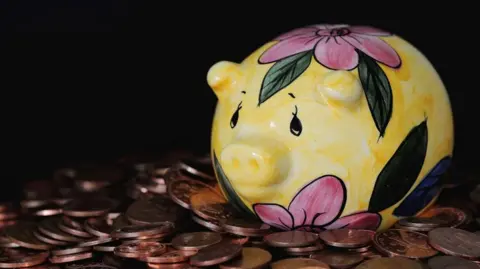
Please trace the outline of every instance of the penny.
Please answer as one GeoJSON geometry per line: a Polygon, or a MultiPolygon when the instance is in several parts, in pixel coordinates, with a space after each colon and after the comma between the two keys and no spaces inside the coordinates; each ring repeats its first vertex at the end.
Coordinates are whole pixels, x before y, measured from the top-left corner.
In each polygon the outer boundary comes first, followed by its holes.
{"type": "Polygon", "coordinates": [[[228,261],[242,254],[242,246],[236,244],[225,242],[215,244],[210,245],[199,250],[198,253],[190,258],[190,264],[196,266],[210,266],[220,264],[228,261]]]}
{"type": "Polygon", "coordinates": [[[308,254],[314,252],[320,251],[324,249],[324,245],[320,242],[316,242],[314,245],[301,247],[290,247],[283,249],[287,252],[292,255],[299,255],[308,254]]]}
{"type": "Polygon", "coordinates": [[[0,231],[0,247],[5,248],[15,248],[20,247],[19,245],[15,243],[10,239],[8,237],[1,228],[0,231]]]}
{"type": "Polygon", "coordinates": [[[191,174],[193,174],[208,180],[215,180],[213,168],[211,162],[207,164],[198,160],[194,159],[185,159],[181,161],[176,165],[180,168],[184,170],[191,174]]]}
{"type": "Polygon", "coordinates": [[[43,251],[39,252],[26,249],[10,249],[1,252],[0,259],[0,268],[11,268],[30,267],[41,264],[47,260],[49,253],[43,251]]]}
{"type": "Polygon", "coordinates": [[[221,264],[218,266],[222,269],[256,269],[264,267],[270,263],[272,259],[272,255],[267,251],[260,248],[250,247],[243,248],[240,256],[227,262],[221,264]]]}
{"type": "Polygon", "coordinates": [[[74,247],[72,248],[68,248],[51,250],[51,254],[53,255],[60,256],[73,254],[87,252],[91,250],[91,248],[89,247],[74,247]]]}
{"type": "Polygon", "coordinates": [[[150,236],[159,234],[163,234],[171,232],[174,228],[174,224],[171,222],[162,222],[164,223],[150,224],[138,225],[134,225],[126,226],[116,230],[112,231],[111,236],[114,238],[135,238],[145,236],[150,236]]]}
{"type": "Polygon", "coordinates": [[[39,240],[47,244],[53,245],[56,246],[64,246],[70,244],[70,242],[62,241],[54,239],[42,234],[41,232],[37,231],[33,231],[33,235],[39,240]]]}
{"type": "MultiPolygon", "coordinates": [[[[150,263],[177,263],[184,262],[189,260],[189,256],[183,254],[185,253],[181,251],[176,250],[178,251],[173,250],[175,251],[169,251],[165,253],[159,253],[151,254],[148,256],[143,258],[142,261],[144,261],[150,263]]],[[[194,254],[198,253],[195,250],[194,254]]]]}
{"type": "Polygon", "coordinates": [[[235,244],[243,245],[249,242],[249,237],[236,235],[232,234],[228,234],[224,236],[222,240],[224,241],[228,241],[235,244]]]}
{"type": "Polygon", "coordinates": [[[166,249],[166,245],[156,242],[139,242],[135,243],[124,244],[117,246],[114,250],[114,254],[121,257],[128,258],[139,258],[151,255],[152,254],[160,254],[165,253],[166,249]]]}
{"type": "Polygon", "coordinates": [[[264,223],[252,220],[231,217],[225,221],[222,225],[225,231],[233,234],[247,236],[263,236],[271,232],[269,225],[264,223]]]}
{"type": "Polygon", "coordinates": [[[66,225],[62,222],[58,222],[58,228],[63,231],[72,235],[79,237],[87,238],[91,238],[93,236],[89,233],[84,231],[83,228],[73,228],[66,225]]]}
{"type": "Polygon", "coordinates": [[[160,196],[156,196],[151,198],[142,200],[138,200],[131,204],[128,208],[125,214],[129,221],[135,224],[148,224],[163,223],[166,221],[175,222],[186,217],[187,211],[174,202],[170,199],[165,197],[160,196]]]}
{"type": "Polygon", "coordinates": [[[99,237],[101,238],[96,238],[85,241],[78,244],[77,243],[77,247],[88,247],[95,246],[111,242],[113,241],[113,238],[109,237],[99,237]]]}
{"type": "Polygon", "coordinates": [[[396,224],[395,222],[394,228],[399,229],[406,230],[414,232],[426,232],[430,231],[435,228],[430,227],[412,226],[408,226],[400,225],[398,221],[396,224]]]}
{"type": "Polygon", "coordinates": [[[49,250],[52,246],[41,241],[34,236],[33,232],[36,228],[36,224],[29,222],[20,222],[14,225],[6,227],[4,231],[8,238],[13,242],[21,246],[21,247],[38,250],[49,250]]]}
{"type": "Polygon", "coordinates": [[[58,223],[62,220],[58,217],[49,217],[51,218],[46,218],[41,221],[38,225],[38,227],[39,231],[48,236],[54,239],[61,240],[59,241],[77,242],[81,242],[84,240],[64,232],[58,228],[58,223]]]}
{"type": "Polygon", "coordinates": [[[420,233],[405,230],[393,229],[392,229],[376,233],[373,242],[376,249],[380,252],[391,257],[398,256],[415,259],[428,258],[439,253],[428,244],[428,236],[420,233]]]}
{"type": "Polygon", "coordinates": [[[427,228],[434,228],[438,227],[442,225],[446,225],[449,223],[453,222],[455,220],[452,216],[450,219],[443,218],[445,219],[433,217],[410,217],[399,220],[398,223],[399,224],[403,226],[409,226],[427,228]]]}
{"type": "Polygon", "coordinates": [[[63,213],[63,209],[61,208],[55,208],[51,206],[48,207],[36,209],[35,210],[32,214],[33,215],[42,217],[53,216],[58,215],[63,213]]]}
{"type": "Polygon", "coordinates": [[[77,200],[73,200],[65,205],[63,209],[63,213],[68,216],[75,217],[92,217],[101,216],[107,213],[111,210],[116,206],[117,202],[111,199],[105,198],[91,198],[93,199],[77,200]]]}
{"type": "Polygon", "coordinates": [[[355,269],[424,269],[421,263],[407,258],[401,257],[381,257],[379,258],[367,260],[358,265],[355,269]]]}
{"type": "Polygon", "coordinates": [[[56,256],[51,256],[49,259],[50,262],[55,264],[62,263],[67,263],[82,260],[88,259],[93,257],[93,253],[91,252],[86,252],[84,253],[72,254],[68,255],[56,256]]]}
{"type": "Polygon", "coordinates": [[[446,224],[441,225],[454,228],[459,226],[465,223],[467,219],[467,214],[463,211],[457,208],[451,207],[435,207],[421,213],[419,217],[424,218],[434,218],[438,221],[446,224]]]}
{"type": "Polygon", "coordinates": [[[318,240],[318,235],[314,233],[303,231],[287,231],[283,232],[279,232],[270,234],[265,236],[264,239],[267,244],[274,247],[300,247],[307,246],[312,244],[318,240]]]}
{"type": "Polygon", "coordinates": [[[163,264],[147,263],[148,268],[157,269],[198,269],[198,267],[196,267],[186,262],[181,263],[163,264]]]}
{"type": "Polygon", "coordinates": [[[205,220],[197,216],[192,214],[191,217],[193,221],[206,228],[213,231],[221,233],[224,232],[224,229],[220,222],[215,220],[205,220]]]}
{"type": "Polygon", "coordinates": [[[451,256],[435,256],[437,257],[430,258],[428,261],[428,266],[432,269],[479,269],[478,265],[473,262],[459,257],[451,256]]]}
{"type": "Polygon", "coordinates": [[[168,186],[168,192],[173,201],[179,205],[187,209],[190,209],[190,198],[193,194],[198,193],[201,189],[208,188],[212,188],[206,184],[199,181],[192,180],[185,178],[176,178],[170,182],[168,186]]]}
{"type": "Polygon", "coordinates": [[[204,219],[209,220],[215,220],[224,222],[228,219],[233,216],[233,210],[230,204],[219,194],[214,190],[209,188],[207,189],[203,189],[196,193],[192,195],[190,199],[191,209],[194,213],[204,219]]]}
{"type": "Polygon", "coordinates": [[[84,225],[84,229],[89,233],[96,236],[101,237],[108,237],[112,231],[112,227],[108,224],[106,219],[102,218],[90,218],[85,221],[84,225]]]}
{"type": "Polygon", "coordinates": [[[321,251],[323,252],[312,254],[311,253],[310,258],[318,260],[327,264],[333,268],[337,268],[341,269],[345,268],[349,268],[356,265],[360,263],[364,260],[364,257],[358,254],[354,253],[348,253],[328,251],[321,251]]]}
{"type": "Polygon", "coordinates": [[[319,235],[320,239],[324,241],[324,243],[330,246],[345,248],[356,248],[361,247],[367,245],[371,243],[375,232],[368,230],[343,229],[342,229],[335,230],[330,230],[322,231],[319,235]]]}
{"type": "Polygon", "coordinates": [[[70,264],[66,265],[65,269],[119,269],[119,268],[106,264],[102,262],[91,262],[85,263],[86,262],[79,264],[70,264]]]}
{"type": "Polygon", "coordinates": [[[188,233],[178,235],[172,239],[171,243],[174,248],[182,250],[198,250],[205,247],[216,244],[222,241],[222,237],[218,233],[208,232],[194,232],[188,233]]]}
{"type": "Polygon", "coordinates": [[[93,250],[95,251],[104,252],[114,252],[114,249],[119,245],[115,243],[111,244],[109,244],[99,245],[93,246],[93,250]]]}
{"type": "Polygon", "coordinates": [[[287,259],[283,259],[272,263],[271,266],[272,269],[307,269],[305,268],[312,269],[330,269],[330,266],[327,264],[318,260],[309,258],[289,258],[287,259]]]}
{"type": "Polygon", "coordinates": [[[429,232],[428,235],[430,245],[441,252],[450,255],[464,257],[470,259],[480,258],[480,236],[476,234],[466,231],[455,228],[438,228],[429,232]]]}
{"type": "Polygon", "coordinates": [[[122,214],[116,218],[112,221],[111,229],[114,230],[120,229],[120,228],[131,225],[130,221],[127,218],[124,214],[122,214]]]}
{"type": "Polygon", "coordinates": [[[78,220],[74,218],[70,217],[64,215],[63,217],[62,215],[62,222],[66,225],[70,227],[75,228],[82,229],[83,227],[82,223],[78,220]]]}

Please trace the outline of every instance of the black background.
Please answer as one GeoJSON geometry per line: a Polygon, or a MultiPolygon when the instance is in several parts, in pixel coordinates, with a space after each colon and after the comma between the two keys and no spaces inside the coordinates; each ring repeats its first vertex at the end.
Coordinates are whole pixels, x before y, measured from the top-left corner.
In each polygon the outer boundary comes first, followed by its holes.
{"type": "Polygon", "coordinates": [[[209,150],[210,129],[216,98],[205,82],[209,66],[220,60],[240,61],[255,49],[277,35],[293,28],[316,23],[339,23],[372,25],[395,33],[407,39],[424,53],[438,70],[450,94],[455,120],[456,141],[454,158],[457,168],[470,174],[476,171],[479,144],[477,134],[479,77],[475,73],[475,62],[478,57],[478,43],[471,40],[473,28],[466,22],[454,21],[440,12],[425,13],[417,18],[406,12],[380,20],[381,11],[370,15],[340,12],[334,8],[324,8],[310,4],[300,13],[290,9],[294,3],[280,11],[264,10],[237,11],[238,2],[224,2],[220,5],[204,6],[200,2],[191,7],[187,2],[161,3],[155,6],[141,2],[109,1],[71,1],[51,2],[37,1],[26,4],[20,1],[4,2],[0,3],[0,28],[4,33],[1,43],[1,102],[3,171],[1,192],[3,198],[14,195],[21,181],[48,176],[53,168],[78,160],[115,158],[128,153],[144,151],[156,152],[181,147],[205,153],[209,150]]]}

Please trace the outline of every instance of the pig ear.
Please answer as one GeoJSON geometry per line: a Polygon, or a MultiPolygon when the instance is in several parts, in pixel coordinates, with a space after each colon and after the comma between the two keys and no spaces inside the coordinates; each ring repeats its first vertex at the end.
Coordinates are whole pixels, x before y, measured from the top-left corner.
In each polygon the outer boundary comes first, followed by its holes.
{"type": "Polygon", "coordinates": [[[225,61],[221,61],[214,64],[209,70],[207,74],[207,82],[219,99],[221,96],[228,95],[233,89],[237,89],[241,78],[243,77],[241,68],[239,64],[233,62],[225,61]]]}
{"type": "Polygon", "coordinates": [[[359,79],[349,71],[339,70],[332,70],[320,78],[318,82],[316,90],[317,100],[321,102],[330,104],[334,105],[345,106],[351,106],[357,104],[363,92],[361,83],[359,79]]]}

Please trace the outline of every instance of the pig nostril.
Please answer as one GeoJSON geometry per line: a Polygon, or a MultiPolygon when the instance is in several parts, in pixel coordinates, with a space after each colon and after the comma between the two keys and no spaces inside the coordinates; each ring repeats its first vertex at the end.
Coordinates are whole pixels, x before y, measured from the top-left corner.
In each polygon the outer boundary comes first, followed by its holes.
{"type": "Polygon", "coordinates": [[[239,168],[240,164],[240,163],[237,158],[233,158],[232,161],[232,166],[237,169],[239,168]]]}
{"type": "Polygon", "coordinates": [[[258,160],[252,159],[249,161],[250,167],[253,169],[251,170],[258,171],[259,169],[259,165],[257,161],[258,160]]]}

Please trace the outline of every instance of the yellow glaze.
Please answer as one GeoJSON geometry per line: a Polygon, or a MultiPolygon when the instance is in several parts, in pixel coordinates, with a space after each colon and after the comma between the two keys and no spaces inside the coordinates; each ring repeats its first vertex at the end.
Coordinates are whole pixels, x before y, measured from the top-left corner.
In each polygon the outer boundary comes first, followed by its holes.
{"type": "MultiPolygon", "coordinates": [[[[410,214],[395,216],[394,211],[442,159],[451,157],[454,144],[453,119],[448,95],[437,73],[428,60],[411,44],[396,35],[374,36],[387,44],[397,53],[402,63],[399,67],[391,67],[374,60],[385,74],[391,89],[392,104],[391,115],[383,135],[375,123],[359,73],[360,64],[352,68],[332,69],[323,64],[320,51],[316,61],[315,47],[307,57],[312,60],[307,68],[288,85],[260,103],[260,88],[267,73],[277,61],[260,63],[259,58],[276,44],[284,41],[280,39],[269,42],[250,55],[241,64],[223,61],[212,66],[207,75],[208,83],[218,98],[212,129],[212,157],[216,165],[216,175],[228,200],[236,200],[237,209],[241,204],[257,217],[279,228],[292,229],[298,228],[298,218],[290,223],[276,224],[269,214],[259,215],[254,212],[253,204],[274,204],[294,217],[299,217],[300,204],[313,211],[307,214],[325,213],[334,199],[332,192],[320,191],[290,205],[300,190],[316,179],[326,175],[333,175],[342,182],[344,190],[344,197],[337,215],[321,221],[317,218],[311,226],[321,229],[336,228],[328,225],[345,216],[363,212],[379,214],[381,223],[373,228],[381,230],[389,227],[400,218],[410,214]],[[405,153],[401,156],[408,167],[399,167],[391,178],[418,164],[419,171],[400,199],[382,209],[382,201],[376,206],[380,211],[372,211],[369,205],[376,182],[380,174],[410,132],[425,121],[427,130],[426,135],[428,141],[425,154],[418,160],[405,153]],[[233,189],[228,194],[228,184],[233,189]],[[294,116],[298,119],[292,126],[294,116]],[[297,123],[301,122],[301,132],[297,123]],[[326,196],[318,198],[316,194],[326,196]]],[[[428,200],[411,200],[419,207],[411,211],[417,214],[436,199],[438,191],[428,200]]],[[[319,32],[349,26],[326,26],[318,25],[319,32]]],[[[383,200],[395,195],[395,188],[381,195],[383,200]]],[[[328,64],[342,66],[333,60],[323,60],[328,64]]],[[[352,228],[372,228],[354,224],[352,219],[352,228]]],[[[284,213],[278,213],[279,218],[291,218],[284,213]]],[[[343,223],[349,224],[350,220],[344,219],[343,223]]],[[[317,46],[326,39],[319,39],[317,46]]]]}

